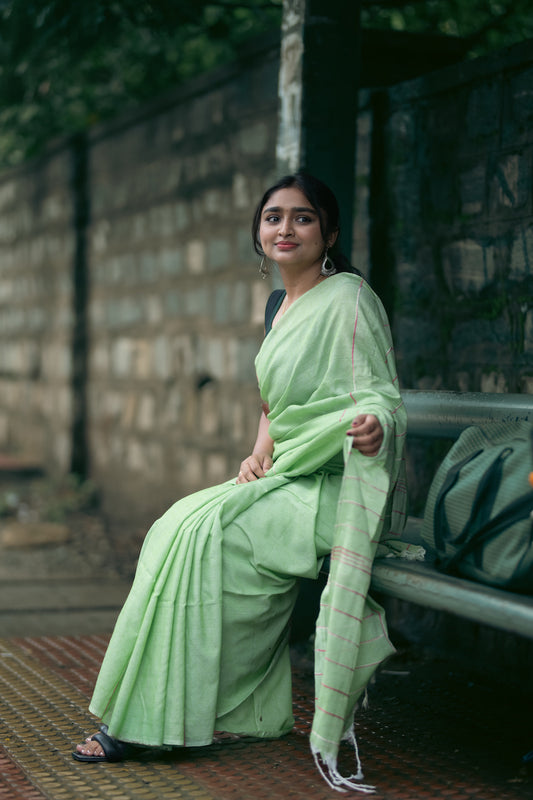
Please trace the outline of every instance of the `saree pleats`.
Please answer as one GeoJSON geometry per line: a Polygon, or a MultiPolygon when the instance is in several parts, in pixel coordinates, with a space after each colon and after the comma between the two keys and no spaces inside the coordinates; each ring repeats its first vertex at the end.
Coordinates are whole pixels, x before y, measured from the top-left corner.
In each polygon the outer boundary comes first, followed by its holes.
{"type": "Polygon", "coordinates": [[[283,735],[293,724],[288,640],[289,620],[297,594],[297,577],[316,577],[319,558],[330,550],[328,517],[335,512],[341,479],[338,474],[322,473],[290,480],[277,476],[239,487],[233,481],[201,492],[176,503],[149,531],[142,550],[132,590],[120,614],[98,678],[90,708],[118,739],[152,745],[209,745],[215,729],[266,737],[283,735]],[[322,519],[323,539],[313,533],[322,519]]]}

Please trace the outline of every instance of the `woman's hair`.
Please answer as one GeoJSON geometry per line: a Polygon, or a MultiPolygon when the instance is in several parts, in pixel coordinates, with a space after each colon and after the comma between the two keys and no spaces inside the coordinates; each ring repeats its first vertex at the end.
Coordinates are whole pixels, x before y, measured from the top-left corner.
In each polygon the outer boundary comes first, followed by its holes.
{"type": "MultiPolygon", "coordinates": [[[[305,196],[318,215],[322,236],[325,242],[335,232],[340,232],[339,209],[335,195],[327,185],[315,177],[307,173],[301,172],[282,178],[266,191],[255,211],[252,224],[252,235],[255,252],[259,255],[264,255],[261,245],[259,233],[263,208],[274,193],[280,190],[294,187],[300,190],[305,196]]],[[[339,236],[334,244],[328,251],[328,256],[334,264],[338,272],[350,272],[362,275],[357,268],[353,267],[341,251],[339,245],[339,236]]]]}

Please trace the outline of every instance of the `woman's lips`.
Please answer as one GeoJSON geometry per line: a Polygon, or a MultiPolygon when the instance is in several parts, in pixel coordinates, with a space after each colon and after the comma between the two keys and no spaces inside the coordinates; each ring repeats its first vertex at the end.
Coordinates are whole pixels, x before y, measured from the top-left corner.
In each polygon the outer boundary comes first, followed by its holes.
{"type": "Polygon", "coordinates": [[[297,244],[290,242],[280,242],[276,244],[276,247],[281,250],[291,250],[297,247],[297,244]]]}

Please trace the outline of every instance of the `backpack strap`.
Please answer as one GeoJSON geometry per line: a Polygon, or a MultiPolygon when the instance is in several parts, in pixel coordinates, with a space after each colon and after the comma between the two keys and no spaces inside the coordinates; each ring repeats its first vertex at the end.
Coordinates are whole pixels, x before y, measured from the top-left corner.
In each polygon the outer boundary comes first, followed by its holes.
{"type": "Polygon", "coordinates": [[[268,299],[265,310],[265,335],[269,333],[272,327],[272,323],[276,314],[277,313],[286,294],[285,289],[276,289],[271,294],[268,299]]]}

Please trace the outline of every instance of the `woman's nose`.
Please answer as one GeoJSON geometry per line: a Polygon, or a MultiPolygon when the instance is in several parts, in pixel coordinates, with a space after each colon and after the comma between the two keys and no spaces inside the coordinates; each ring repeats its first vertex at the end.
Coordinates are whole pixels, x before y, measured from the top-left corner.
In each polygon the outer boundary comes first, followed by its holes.
{"type": "Polygon", "coordinates": [[[280,221],[279,231],[280,235],[284,236],[288,236],[292,234],[292,227],[290,219],[284,218],[280,221]]]}

